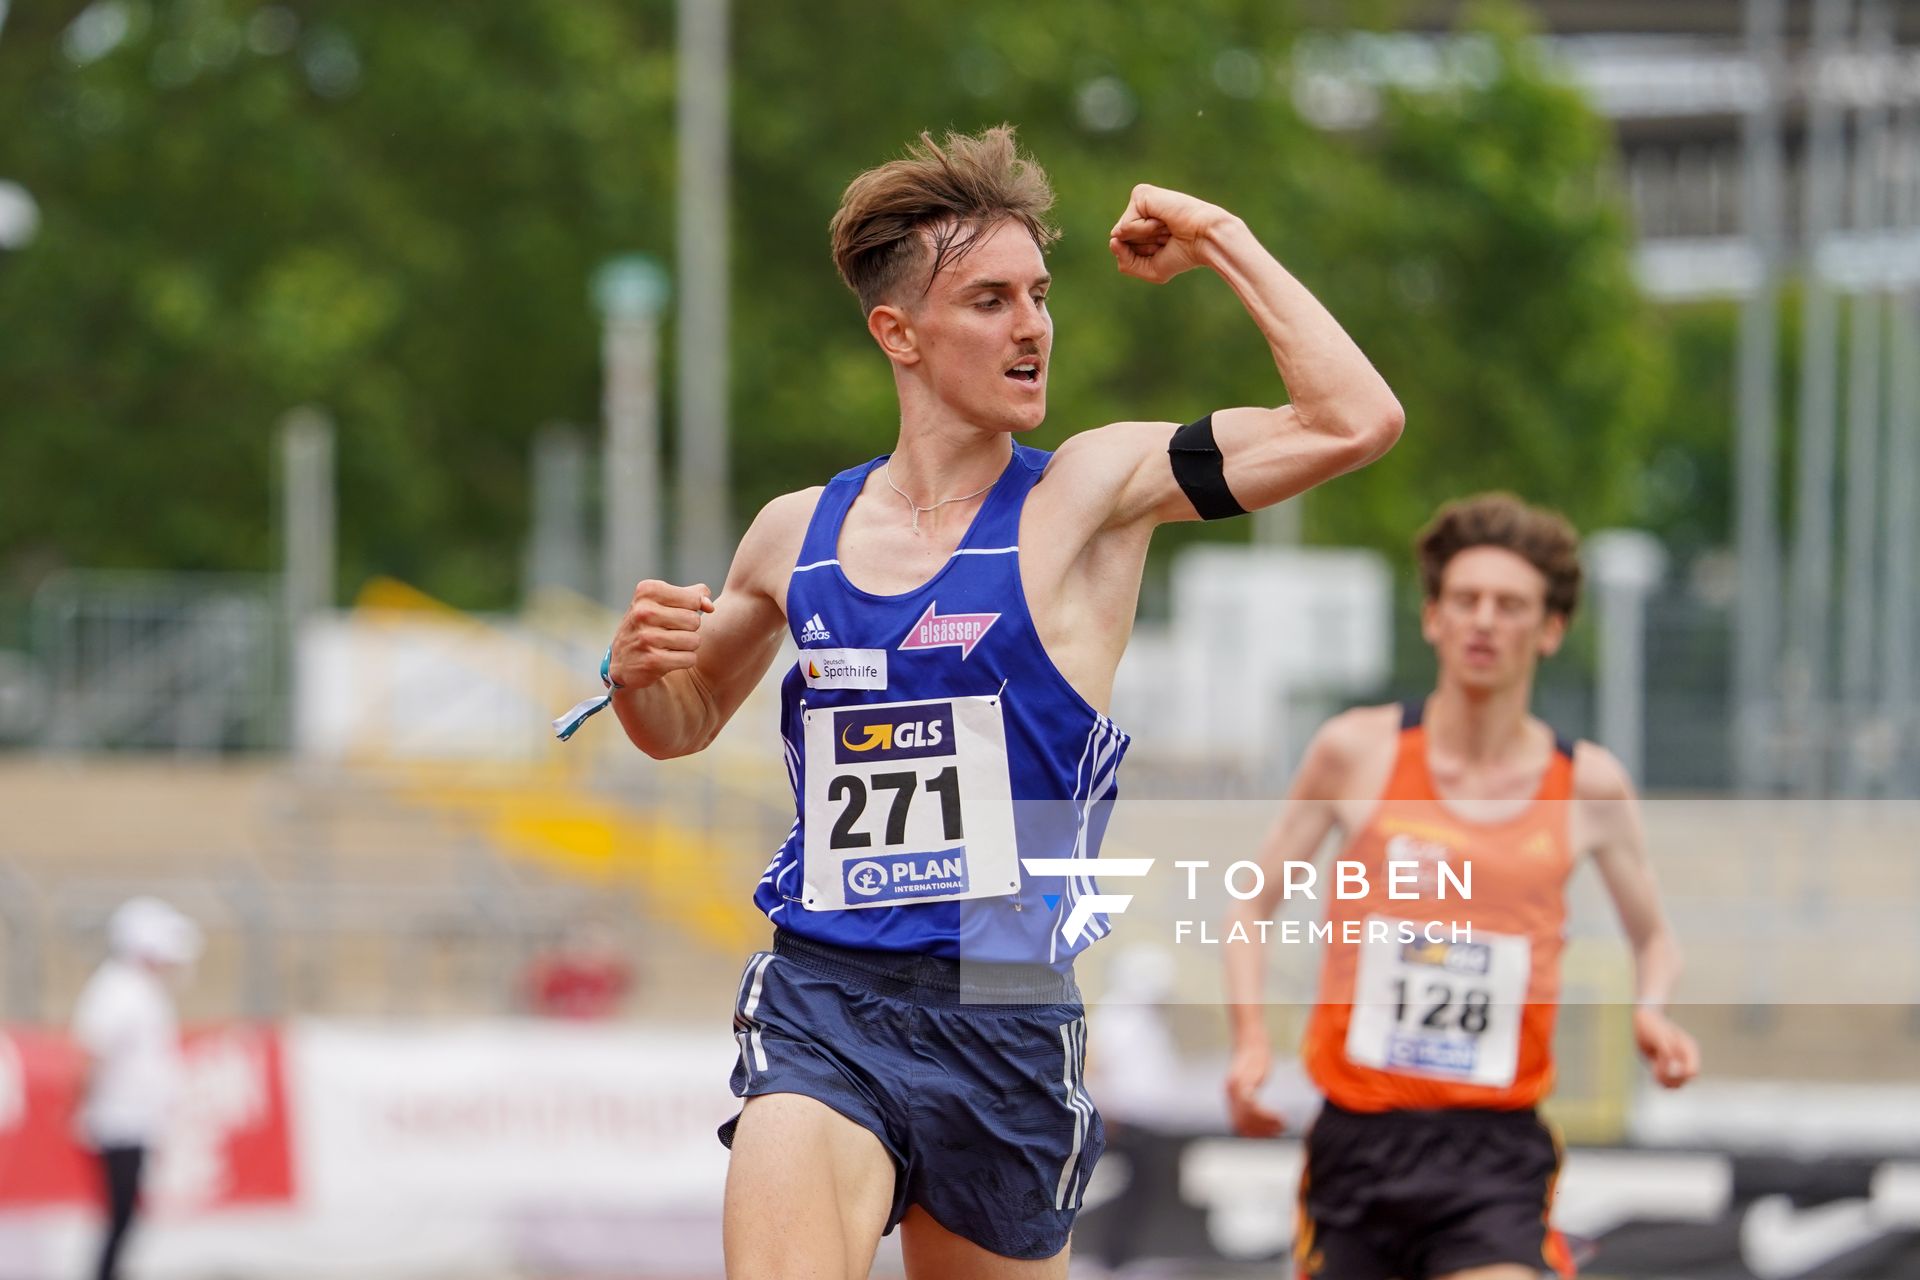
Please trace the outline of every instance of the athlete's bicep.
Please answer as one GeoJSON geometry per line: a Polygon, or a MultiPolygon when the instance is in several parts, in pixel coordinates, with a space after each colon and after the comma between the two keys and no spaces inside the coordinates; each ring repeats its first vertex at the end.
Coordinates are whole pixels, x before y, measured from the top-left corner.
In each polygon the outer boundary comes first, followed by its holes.
{"type": "Polygon", "coordinates": [[[1365,464],[1374,457],[1374,446],[1366,439],[1309,429],[1292,405],[1275,408],[1233,408],[1213,414],[1214,434],[1222,455],[1226,483],[1240,505],[1250,511],[1273,506],[1365,464]]]}
{"type": "Polygon", "coordinates": [[[1119,423],[1108,431],[1121,432],[1131,455],[1131,470],[1115,508],[1117,520],[1147,519],[1157,524],[1196,520],[1234,509],[1250,512],[1273,506],[1371,460],[1366,444],[1347,436],[1309,430],[1291,404],[1276,408],[1240,407],[1217,410],[1208,415],[1212,449],[1197,427],[1170,423],[1119,423]],[[1197,447],[1184,451],[1178,466],[1169,450],[1176,432],[1197,447]]]}
{"type": "Polygon", "coordinates": [[[1341,824],[1338,797],[1346,790],[1351,758],[1339,727],[1325,725],[1310,743],[1289,792],[1262,845],[1259,857],[1265,880],[1258,904],[1263,911],[1271,910],[1285,888],[1287,863],[1312,862],[1330,834],[1341,824]]]}
{"type": "Polygon", "coordinates": [[[765,675],[785,634],[784,589],[819,490],[811,490],[776,498],[762,510],[741,540],[712,613],[704,622],[692,676],[717,719],[716,730],[728,720],[765,675]]]}
{"type": "Polygon", "coordinates": [[[1663,915],[1637,797],[1622,766],[1607,752],[1584,742],[1577,757],[1574,819],[1579,845],[1590,853],[1628,937],[1637,940],[1663,927],[1663,915]]]}

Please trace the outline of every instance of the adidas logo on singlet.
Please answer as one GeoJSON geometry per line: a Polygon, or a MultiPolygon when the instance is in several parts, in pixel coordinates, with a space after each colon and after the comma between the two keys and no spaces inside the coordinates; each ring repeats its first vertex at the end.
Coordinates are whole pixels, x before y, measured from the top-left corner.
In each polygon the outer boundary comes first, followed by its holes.
{"type": "Polygon", "coordinates": [[[832,639],[832,633],[823,623],[820,617],[817,613],[804,622],[799,633],[799,642],[803,644],[826,641],[832,639]]]}

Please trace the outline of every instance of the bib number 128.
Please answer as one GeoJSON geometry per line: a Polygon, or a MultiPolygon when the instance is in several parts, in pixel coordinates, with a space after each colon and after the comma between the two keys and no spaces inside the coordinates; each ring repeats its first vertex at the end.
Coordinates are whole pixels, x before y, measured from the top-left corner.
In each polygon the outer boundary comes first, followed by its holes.
{"type": "Polygon", "coordinates": [[[1435,1031],[1458,1031],[1477,1036],[1487,1030],[1492,993],[1482,988],[1470,987],[1457,990],[1452,984],[1439,980],[1428,980],[1420,984],[1417,997],[1413,997],[1408,980],[1404,977],[1394,980],[1395,1023],[1404,1024],[1413,1017],[1419,1026],[1435,1031]]]}

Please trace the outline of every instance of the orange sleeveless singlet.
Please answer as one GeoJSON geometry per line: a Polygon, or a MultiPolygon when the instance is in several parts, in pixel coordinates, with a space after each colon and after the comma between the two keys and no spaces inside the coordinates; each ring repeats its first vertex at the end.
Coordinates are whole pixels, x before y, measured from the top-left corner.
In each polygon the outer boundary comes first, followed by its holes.
{"type": "MultiPolygon", "coordinates": [[[[1513,817],[1495,822],[1468,822],[1449,809],[1435,790],[1428,767],[1421,703],[1406,703],[1393,772],[1374,814],[1339,856],[1342,861],[1363,863],[1367,881],[1366,896],[1342,899],[1333,892],[1332,877],[1321,878],[1332,937],[1325,947],[1318,997],[1302,1047],[1305,1067],[1323,1095],[1343,1109],[1359,1112],[1472,1108],[1513,1109],[1535,1106],[1550,1090],[1553,1079],[1551,1044],[1556,1017],[1565,919],[1565,887],[1574,862],[1568,823],[1573,776],[1573,745],[1560,738],[1534,801],[1513,817]],[[1384,1067],[1357,1062],[1348,1050],[1363,945],[1348,935],[1373,916],[1426,924],[1471,924],[1476,939],[1486,934],[1527,939],[1528,946],[1525,1007],[1507,1006],[1507,1016],[1519,1018],[1517,1051],[1509,1084],[1470,1083],[1465,1068],[1408,1061],[1384,1067]],[[1390,900],[1387,862],[1420,863],[1418,900],[1390,900]],[[1464,900],[1452,884],[1444,900],[1435,894],[1440,860],[1450,864],[1456,881],[1470,874],[1471,897],[1464,900]]],[[[1454,1047],[1471,1059],[1474,1021],[1485,1027],[1488,1012],[1432,1004],[1433,994],[1408,991],[1393,1015],[1419,1035],[1452,1036],[1454,1047]],[[1423,1018],[1440,1032],[1423,1033],[1414,1024],[1423,1018]]],[[[1448,998],[1471,994],[1464,979],[1450,984],[1409,984],[1448,998]]],[[[1419,952],[1444,966],[1446,952],[1415,940],[1401,949],[1404,957],[1419,952]]]]}

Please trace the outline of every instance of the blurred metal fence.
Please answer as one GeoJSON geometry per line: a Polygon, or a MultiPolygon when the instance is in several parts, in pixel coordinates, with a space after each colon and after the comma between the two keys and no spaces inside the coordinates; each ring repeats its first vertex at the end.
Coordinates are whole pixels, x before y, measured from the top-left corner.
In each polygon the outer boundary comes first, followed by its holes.
{"type": "Polygon", "coordinates": [[[1732,617],[1729,607],[1714,605],[1685,590],[1657,594],[1647,601],[1646,625],[1644,781],[1648,790],[1671,793],[1725,793],[1734,783],[1731,707],[1732,617]]]}
{"type": "Polygon", "coordinates": [[[206,931],[209,946],[184,999],[190,1017],[268,1019],[318,1013],[367,1016],[491,1015],[523,1010],[533,962],[566,946],[590,926],[619,932],[627,917],[602,912],[600,895],[586,884],[536,884],[489,853],[475,850],[460,858],[456,876],[441,883],[398,885],[341,879],[303,880],[273,876],[251,860],[228,860],[155,877],[105,869],[100,874],[50,875],[0,860],[0,1015],[11,1021],[63,1020],[81,983],[104,956],[106,923],[119,904],[142,893],[163,897],[192,915],[206,931]]]}
{"type": "Polygon", "coordinates": [[[68,571],[49,577],[32,598],[29,623],[33,647],[46,687],[44,744],[65,751],[123,748],[201,752],[270,749],[285,746],[287,735],[287,657],[278,576],[264,575],[68,571]]]}
{"type": "MultiPolygon", "coordinates": [[[[25,654],[0,645],[0,741],[22,741],[63,752],[123,750],[201,755],[288,749],[292,744],[293,675],[278,576],[66,571],[45,581],[13,629],[32,646],[25,654]]],[[[1645,599],[1641,774],[1648,791],[1720,793],[1735,788],[1740,754],[1731,685],[1737,622],[1729,599],[1683,572],[1645,599]]],[[[1824,754],[1832,794],[1899,796],[1920,794],[1920,728],[1912,709],[1830,688],[1822,713],[1778,728],[1759,748],[1781,761],[1813,750],[1824,754]]],[[[1593,613],[1582,616],[1563,654],[1541,666],[1537,710],[1569,736],[1601,737],[1593,613]]],[[[1422,696],[1432,687],[1433,660],[1420,636],[1416,597],[1396,591],[1391,682],[1357,701],[1422,696]]],[[[1351,698],[1301,692],[1296,710],[1303,731],[1351,698]]],[[[507,643],[533,650],[518,620],[469,618],[507,643]]],[[[1291,761],[1264,761],[1257,778],[1285,777],[1291,761]]],[[[560,703],[561,696],[539,683],[536,701],[560,703]]],[[[1602,743],[1631,758],[1634,744],[1602,743]]]]}

